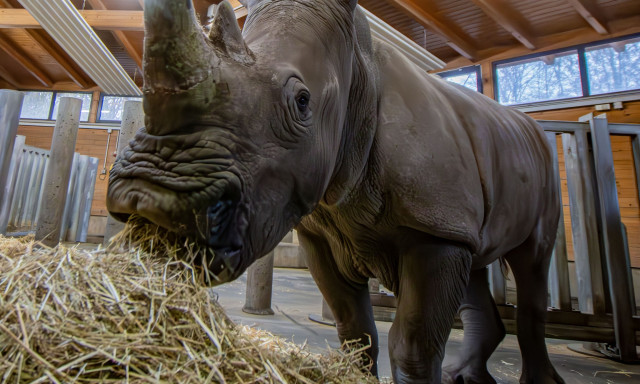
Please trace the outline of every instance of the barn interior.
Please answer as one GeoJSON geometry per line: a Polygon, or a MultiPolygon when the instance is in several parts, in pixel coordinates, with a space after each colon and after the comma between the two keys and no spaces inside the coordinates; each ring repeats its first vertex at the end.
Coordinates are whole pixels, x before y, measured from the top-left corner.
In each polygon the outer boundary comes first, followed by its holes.
{"type": "MultiPolygon", "coordinates": [[[[359,5],[366,9],[373,35],[393,45],[424,71],[469,88],[540,121],[556,151],[557,174],[560,181],[563,210],[552,269],[547,330],[554,363],[563,365],[562,374],[567,382],[630,383],[640,380],[638,360],[640,341],[640,85],[640,0],[359,0],[359,5]],[[601,160],[597,149],[607,144],[609,179],[596,175],[601,160]],[[597,141],[594,128],[607,131],[603,142],[597,141]]],[[[75,215],[61,236],[63,241],[83,243],[83,248],[109,241],[109,217],[105,203],[109,170],[116,158],[124,116],[125,101],[142,101],[144,24],[142,0],[0,0],[0,89],[23,91],[16,144],[0,134],[3,156],[22,151],[24,171],[2,172],[0,182],[13,188],[0,198],[0,233],[14,237],[35,232],[45,158],[49,153],[61,97],[74,97],[82,100],[75,150],[77,161],[72,176],[74,196],[65,218],[75,215]]],[[[235,320],[272,331],[321,349],[326,341],[336,348],[337,342],[331,316],[309,274],[294,232],[273,251],[274,282],[267,307],[273,306],[274,315],[259,316],[242,312],[243,299],[251,293],[246,276],[231,284],[215,289],[235,320]]],[[[515,330],[515,301],[513,278],[502,278],[499,265],[493,265],[489,273],[494,298],[509,332],[515,330]]],[[[510,335],[491,362],[491,371],[499,382],[517,382],[519,361],[515,338],[510,335]]],[[[369,287],[381,334],[387,334],[396,303],[390,291],[372,282],[369,287]]],[[[219,0],[192,0],[201,24],[207,29],[219,0]]],[[[247,16],[247,9],[236,0],[229,0],[241,28],[247,16]]],[[[455,353],[462,335],[453,331],[448,353],[455,353]]],[[[381,376],[389,376],[390,368],[381,366],[381,376]]]]}

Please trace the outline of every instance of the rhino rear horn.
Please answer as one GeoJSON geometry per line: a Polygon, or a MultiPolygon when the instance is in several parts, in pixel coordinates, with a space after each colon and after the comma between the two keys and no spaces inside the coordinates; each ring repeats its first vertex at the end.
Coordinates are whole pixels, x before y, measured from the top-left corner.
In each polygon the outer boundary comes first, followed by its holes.
{"type": "Polygon", "coordinates": [[[212,26],[209,34],[209,38],[214,47],[234,60],[243,63],[252,63],[253,57],[243,38],[233,10],[230,4],[225,0],[217,6],[212,26]]]}

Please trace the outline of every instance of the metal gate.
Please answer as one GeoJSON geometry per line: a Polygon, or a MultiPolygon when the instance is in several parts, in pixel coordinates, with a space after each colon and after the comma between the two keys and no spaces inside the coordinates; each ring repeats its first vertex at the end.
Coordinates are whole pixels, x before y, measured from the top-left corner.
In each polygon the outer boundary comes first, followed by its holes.
{"type": "MultiPolygon", "coordinates": [[[[5,189],[5,201],[0,202],[0,232],[11,234],[25,234],[35,232],[37,219],[42,199],[43,181],[49,161],[49,151],[25,145],[25,136],[17,136],[15,142],[5,189]]],[[[63,225],[61,235],[61,241],[86,241],[88,226],[99,159],[75,153],[73,161],[63,217],[63,225]]]]}

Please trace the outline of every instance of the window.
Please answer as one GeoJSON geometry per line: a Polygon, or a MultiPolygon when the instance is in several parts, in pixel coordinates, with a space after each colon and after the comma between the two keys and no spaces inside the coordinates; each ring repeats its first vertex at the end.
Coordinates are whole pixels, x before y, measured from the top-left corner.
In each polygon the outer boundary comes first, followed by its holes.
{"type": "Polygon", "coordinates": [[[102,98],[98,115],[98,121],[121,121],[124,107],[124,103],[129,100],[142,101],[142,97],[122,96],[103,95],[102,98]]]}
{"type": "Polygon", "coordinates": [[[53,92],[43,91],[25,91],[20,117],[26,119],[48,119],[51,111],[51,102],[53,98],[53,92]]]}
{"type": "Polygon", "coordinates": [[[594,46],[586,48],[585,53],[587,72],[589,83],[590,94],[600,94],[624,91],[636,89],[640,89],[640,38],[630,40],[613,42],[607,44],[594,46]]]}
{"type": "Polygon", "coordinates": [[[65,97],[71,97],[78,98],[82,99],[81,113],[80,117],[80,121],[88,121],[90,109],[91,107],[92,93],[83,93],[61,92],[56,92],[56,95],[52,112],[51,117],[52,121],[57,118],[58,109],[60,98],[65,97]]]}
{"type": "Polygon", "coordinates": [[[437,73],[437,75],[447,81],[455,83],[479,92],[482,92],[482,88],[480,72],[480,66],[474,66],[472,67],[468,67],[456,69],[455,70],[437,73]]]}
{"type": "Polygon", "coordinates": [[[554,54],[549,54],[528,59],[495,65],[498,101],[502,104],[508,105],[528,103],[541,101],[562,99],[583,96],[582,89],[578,54],[576,50],[554,54]]]}
{"type": "Polygon", "coordinates": [[[506,105],[522,104],[553,100],[575,98],[635,90],[640,90],[640,35],[630,36],[573,47],[494,63],[494,74],[496,90],[496,101],[506,105]]]}
{"type": "Polygon", "coordinates": [[[35,91],[24,91],[25,95],[23,101],[20,118],[29,119],[56,120],[59,102],[61,97],[74,97],[82,99],[82,103],[80,121],[88,121],[92,97],[92,92],[79,92],[35,91]]]}

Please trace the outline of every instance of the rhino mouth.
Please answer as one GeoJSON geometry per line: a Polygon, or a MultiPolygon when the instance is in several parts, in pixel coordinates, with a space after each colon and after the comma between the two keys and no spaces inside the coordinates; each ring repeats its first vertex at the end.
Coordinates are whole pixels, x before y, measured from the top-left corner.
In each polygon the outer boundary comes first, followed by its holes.
{"type": "Polygon", "coordinates": [[[116,218],[124,222],[134,213],[154,224],[189,240],[195,240],[199,247],[212,251],[214,258],[204,256],[202,262],[219,283],[235,279],[244,271],[243,263],[249,247],[247,243],[248,212],[247,205],[243,202],[240,178],[231,169],[232,161],[219,147],[218,143],[207,141],[196,135],[173,136],[170,141],[143,132],[138,134],[112,168],[107,196],[107,209],[116,218]]]}

